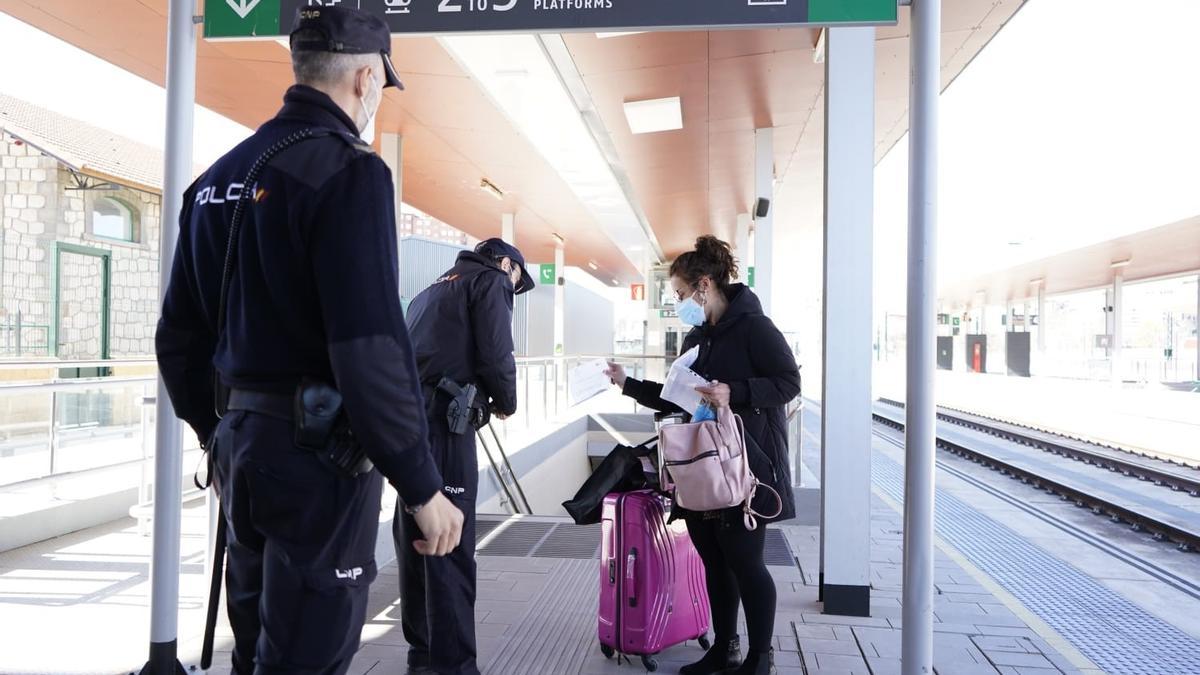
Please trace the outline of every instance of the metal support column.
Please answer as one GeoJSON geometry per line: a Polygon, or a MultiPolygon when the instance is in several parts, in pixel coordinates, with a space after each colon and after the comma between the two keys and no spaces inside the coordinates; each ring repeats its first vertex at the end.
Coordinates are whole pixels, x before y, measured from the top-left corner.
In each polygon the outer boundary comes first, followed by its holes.
{"type": "Polygon", "coordinates": [[[392,173],[394,192],[394,203],[395,215],[398,223],[402,212],[403,196],[403,138],[400,134],[388,133],[379,134],[380,155],[392,173]]]}
{"type": "Polygon", "coordinates": [[[873,194],[875,107],[875,29],[870,27],[830,28],[826,36],[824,276],[823,330],[822,463],[823,601],[826,614],[868,616],[870,611],[871,434],[872,388],[873,200],[862,196],[873,194]]]}
{"type": "Polygon", "coordinates": [[[1195,321],[1196,335],[1196,368],[1195,377],[1197,382],[1200,382],[1200,274],[1197,277],[1197,309],[1195,321]]]}
{"type": "Polygon", "coordinates": [[[555,253],[554,306],[554,356],[562,356],[565,352],[565,286],[563,282],[565,275],[565,245],[560,241],[556,246],[555,253]]]}
{"type": "MultiPolygon", "coordinates": [[[[185,672],[177,657],[182,495],[182,426],[175,414],[160,376],[157,390],[156,413],[153,548],[151,567],[151,641],[148,661],[142,674],[165,675],[185,672]]],[[[167,108],[166,157],[160,241],[160,303],[168,283],[178,236],[178,223],[174,220],[181,211],[183,194],[192,178],[192,156],[197,34],[195,0],[170,0],[168,11],[167,108]]]]}
{"type": "Polygon", "coordinates": [[[565,243],[558,239],[555,250],[554,307],[554,348],[556,385],[555,390],[555,415],[559,410],[559,402],[563,401],[564,409],[567,405],[566,364],[562,358],[565,354],[565,243]],[[559,389],[559,382],[564,384],[559,389]]]}
{"type": "Polygon", "coordinates": [[[1046,341],[1047,319],[1045,309],[1045,301],[1046,297],[1044,283],[1038,285],[1037,296],[1038,340],[1037,350],[1044,356],[1046,349],[1046,341]]]}
{"type": "Polygon", "coordinates": [[[770,316],[772,308],[773,250],[773,221],[775,208],[774,197],[774,149],[772,128],[763,128],[755,131],[756,162],[755,167],[755,197],[770,200],[768,212],[764,217],[755,216],[754,224],[755,270],[755,292],[761,302],[764,313],[770,316]]]}
{"type": "Polygon", "coordinates": [[[1123,274],[1118,270],[1114,277],[1112,289],[1112,309],[1111,313],[1112,329],[1110,333],[1112,342],[1111,347],[1111,380],[1114,385],[1119,385],[1123,379],[1122,345],[1123,335],[1122,325],[1123,321],[1123,274]]]}
{"type": "Polygon", "coordinates": [[[902,672],[906,675],[931,675],[933,671],[934,524],[935,468],[936,249],[940,64],[941,0],[913,0],[911,8],[911,51],[909,217],[907,323],[906,465],[902,618],[902,672]]]}
{"type": "Polygon", "coordinates": [[[504,242],[516,246],[515,214],[511,213],[502,213],[501,232],[501,238],[504,242]]]}
{"type": "Polygon", "coordinates": [[[748,213],[739,213],[736,218],[735,247],[735,253],[743,275],[747,274],[748,267],[752,265],[754,257],[751,244],[752,216],[748,213]]]}

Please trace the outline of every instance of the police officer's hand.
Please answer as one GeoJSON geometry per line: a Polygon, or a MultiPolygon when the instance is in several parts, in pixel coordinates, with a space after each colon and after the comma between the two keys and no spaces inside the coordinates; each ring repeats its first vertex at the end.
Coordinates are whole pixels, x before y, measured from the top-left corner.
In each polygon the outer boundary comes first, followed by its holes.
{"type": "Polygon", "coordinates": [[[415,514],[414,518],[425,539],[414,541],[413,546],[419,554],[427,556],[445,556],[457,548],[461,540],[464,517],[463,512],[439,491],[430,501],[415,514]]]}
{"type": "Polygon", "coordinates": [[[627,375],[623,366],[609,360],[608,367],[604,372],[605,376],[609,377],[613,384],[623,389],[627,379],[627,375]]]}

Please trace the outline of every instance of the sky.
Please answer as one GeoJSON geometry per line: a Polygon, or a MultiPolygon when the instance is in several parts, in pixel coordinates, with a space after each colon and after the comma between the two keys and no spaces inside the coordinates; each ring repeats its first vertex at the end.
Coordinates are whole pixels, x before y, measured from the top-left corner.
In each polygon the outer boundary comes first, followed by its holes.
{"type": "MultiPolygon", "coordinates": [[[[1135,3],[1112,0],[1030,0],[941,97],[939,280],[950,282],[1200,215],[1200,44],[1194,33],[1200,22],[1200,3],[1195,0],[1145,0],[1135,3]]],[[[906,251],[908,139],[907,135],[876,168],[876,251],[906,251]]],[[[877,256],[877,300],[904,300],[904,255],[877,256]]]]}
{"type": "MultiPolygon", "coordinates": [[[[0,13],[0,83],[0,92],[80,120],[161,150],[165,144],[165,115],[166,97],[164,89],[56,38],[31,27],[4,13],[0,13]],[[21,67],[17,64],[31,63],[31,55],[37,55],[35,67],[21,67]]],[[[251,130],[201,106],[197,106],[195,124],[194,163],[206,167],[250,134],[251,130]]]]}

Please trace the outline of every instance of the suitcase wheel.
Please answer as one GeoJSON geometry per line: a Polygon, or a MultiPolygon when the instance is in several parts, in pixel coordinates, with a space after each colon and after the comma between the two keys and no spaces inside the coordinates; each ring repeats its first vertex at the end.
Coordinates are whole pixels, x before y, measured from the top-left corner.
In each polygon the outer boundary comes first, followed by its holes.
{"type": "Polygon", "coordinates": [[[610,646],[602,644],[600,648],[603,655],[608,659],[612,659],[615,654],[615,650],[610,646]]]}
{"type": "Polygon", "coordinates": [[[703,649],[707,651],[711,648],[711,643],[709,638],[707,634],[706,634],[699,637],[698,640],[699,646],[703,649]]]}
{"type": "Polygon", "coordinates": [[[658,667],[658,663],[653,657],[649,656],[642,656],[642,663],[644,667],[647,672],[655,672],[658,667]]]}

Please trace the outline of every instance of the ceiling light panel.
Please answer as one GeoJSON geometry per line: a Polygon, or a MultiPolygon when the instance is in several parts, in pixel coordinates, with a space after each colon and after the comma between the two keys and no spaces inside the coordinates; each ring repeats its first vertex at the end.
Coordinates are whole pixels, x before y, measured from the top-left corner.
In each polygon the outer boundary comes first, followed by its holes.
{"type": "Polygon", "coordinates": [[[640,134],[679,130],[683,128],[683,124],[680,97],[671,97],[666,98],[629,102],[624,103],[625,114],[632,133],[640,134]]]}
{"type": "Polygon", "coordinates": [[[632,257],[629,247],[650,245],[641,222],[558,74],[535,35],[494,35],[445,36],[437,39],[457,63],[479,83],[489,97],[563,180],[598,223],[609,238],[638,270],[639,262],[632,257]]]}

